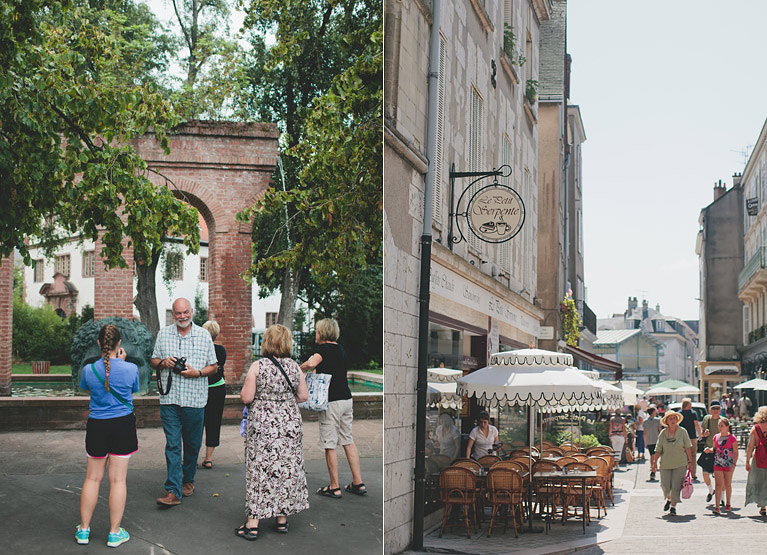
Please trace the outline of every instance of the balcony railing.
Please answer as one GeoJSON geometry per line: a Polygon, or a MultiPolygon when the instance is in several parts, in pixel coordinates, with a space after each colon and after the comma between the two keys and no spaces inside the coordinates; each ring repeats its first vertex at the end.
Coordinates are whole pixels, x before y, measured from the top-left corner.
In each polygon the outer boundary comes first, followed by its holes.
{"type": "Polygon", "coordinates": [[[757,251],[748,262],[740,273],[738,279],[738,290],[743,289],[744,285],[761,269],[765,269],[767,266],[767,247],[762,246],[757,251]]]}

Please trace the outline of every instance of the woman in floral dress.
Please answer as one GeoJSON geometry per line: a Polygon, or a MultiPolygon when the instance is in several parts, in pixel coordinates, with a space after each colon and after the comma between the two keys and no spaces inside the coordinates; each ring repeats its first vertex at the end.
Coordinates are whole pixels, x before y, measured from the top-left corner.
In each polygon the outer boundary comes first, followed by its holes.
{"type": "Polygon", "coordinates": [[[266,330],[262,343],[262,358],[252,364],[247,374],[241,393],[241,400],[248,405],[246,436],[246,523],[235,530],[236,535],[252,541],[258,539],[260,519],[276,517],[276,532],[288,533],[287,517],[308,508],[308,493],[304,467],[302,421],[297,403],[308,399],[308,392],[304,377],[297,362],[291,359],[292,347],[292,333],[284,326],[274,325],[266,330]]]}

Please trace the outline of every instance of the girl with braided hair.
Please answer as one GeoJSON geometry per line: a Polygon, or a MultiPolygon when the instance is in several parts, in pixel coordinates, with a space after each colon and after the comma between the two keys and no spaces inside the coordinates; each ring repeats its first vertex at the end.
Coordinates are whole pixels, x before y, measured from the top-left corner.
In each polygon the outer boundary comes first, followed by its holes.
{"type": "Polygon", "coordinates": [[[80,388],[90,391],[90,411],[86,429],[86,446],[87,460],[86,475],[81,494],[80,507],[81,522],[76,529],[75,540],[80,544],[89,544],[90,522],[98,500],[100,485],[108,466],[110,489],[109,503],[110,523],[107,545],[115,548],[130,539],[128,532],[120,526],[125,506],[127,494],[126,478],[130,455],[138,450],[135,416],[133,412],[133,393],[139,390],[138,368],[135,364],[126,362],[127,353],[121,347],[121,334],[118,326],[107,324],[101,328],[97,340],[102,355],[101,359],[82,367],[80,388]]]}

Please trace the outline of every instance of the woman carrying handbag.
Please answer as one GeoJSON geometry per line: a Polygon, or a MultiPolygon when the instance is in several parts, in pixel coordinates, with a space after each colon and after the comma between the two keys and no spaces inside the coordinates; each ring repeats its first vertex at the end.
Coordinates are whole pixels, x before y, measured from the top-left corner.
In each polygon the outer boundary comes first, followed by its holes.
{"type": "Polygon", "coordinates": [[[262,519],[276,517],[275,530],[279,533],[288,533],[287,517],[308,508],[308,496],[303,457],[303,436],[302,419],[297,403],[307,400],[308,393],[304,377],[297,362],[290,358],[292,351],[292,333],[283,325],[273,325],[266,330],[262,343],[262,358],[251,365],[241,391],[241,399],[248,407],[246,430],[246,504],[247,522],[235,530],[236,535],[250,541],[257,540],[259,536],[259,524],[262,519]]]}

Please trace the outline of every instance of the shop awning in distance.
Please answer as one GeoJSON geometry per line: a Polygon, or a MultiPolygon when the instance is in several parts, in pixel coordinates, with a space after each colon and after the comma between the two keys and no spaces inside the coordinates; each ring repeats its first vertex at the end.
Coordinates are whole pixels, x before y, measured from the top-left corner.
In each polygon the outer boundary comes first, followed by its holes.
{"type": "Polygon", "coordinates": [[[608,372],[615,372],[622,371],[623,367],[622,364],[605,358],[573,346],[567,345],[566,352],[572,354],[576,362],[581,361],[588,363],[594,368],[608,372]]]}

